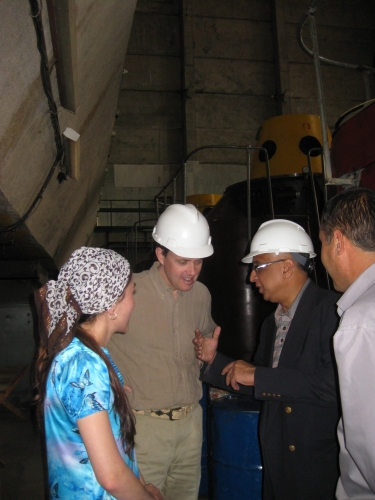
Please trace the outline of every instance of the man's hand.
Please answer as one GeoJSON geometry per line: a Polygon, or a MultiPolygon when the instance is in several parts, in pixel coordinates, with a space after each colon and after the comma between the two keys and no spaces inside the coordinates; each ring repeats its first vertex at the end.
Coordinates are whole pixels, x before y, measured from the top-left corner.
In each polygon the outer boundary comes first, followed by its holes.
{"type": "Polygon", "coordinates": [[[153,499],[158,500],[163,500],[163,497],[159,489],[156,487],[151,483],[148,483],[144,485],[145,489],[151,494],[153,499]]]}
{"type": "Polygon", "coordinates": [[[231,386],[233,389],[238,390],[240,388],[238,384],[249,386],[254,386],[254,376],[256,367],[242,360],[238,360],[229,364],[222,370],[221,374],[226,376],[226,384],[231,386]]]}
{"type": "Polygon", "coordinates": [[[163,497],[159,489],[156,487],[151,483],[146,483],[141,472],[142,471],[139,471],[140,475],[140,482],[151,495],[154,500],[163,500],[163,497]]]}
{"type": "Polygon", "coordinates": [[[199,329],[195,329],[195,337],[193,340],[194,345],[194,349],[196,353],[196,357],[202,361],[211,364],[213,361],[216,355],[221,328],[218,325],[214,330],[211,338],[203,337],[199,329]]]}

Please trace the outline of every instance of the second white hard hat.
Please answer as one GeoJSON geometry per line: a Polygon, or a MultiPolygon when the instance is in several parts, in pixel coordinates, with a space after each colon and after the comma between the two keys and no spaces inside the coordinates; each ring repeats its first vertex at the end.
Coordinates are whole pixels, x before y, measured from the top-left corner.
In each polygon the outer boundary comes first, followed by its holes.
{"type": "Polygon", "coordinates": [[[311,239],[301,226],[291,221],[283,219],[276,219],[265,222],[261,225],[251,241],[250,252],[241,262],[252,263],[254,257],[261,254],[272,253],[278,254],[281,253],[299,253],[308,254],[311,259],[316,256],[311,239]]]}
{"type": "Polygon", "coordinates": [[[163,212],[154,228],[152,235],[155,241],[173,252],[179,256],[187,258],[202,258],[207,257],[213,254],[213,248],[210,235],[209,226],[204,216],[191,204],[184,205],[178,204],[171,205],[163,212]]]}

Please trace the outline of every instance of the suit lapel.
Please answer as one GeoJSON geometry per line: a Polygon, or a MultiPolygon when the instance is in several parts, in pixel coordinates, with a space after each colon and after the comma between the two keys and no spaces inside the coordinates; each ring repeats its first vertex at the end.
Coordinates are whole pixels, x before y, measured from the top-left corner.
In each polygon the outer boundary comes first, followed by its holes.
{"type": "Polygon", "coordinates": [[[307,334],[309,330],[309,325],[312,315],[311,313],[315,306],[315,298],[319,288],[313,281],[311,281],[302,296],[290,326],[281,354],[278,366],[282,367],[286,366],[290,367],[290,363],[297,359],[302,349],[307,334]]]}

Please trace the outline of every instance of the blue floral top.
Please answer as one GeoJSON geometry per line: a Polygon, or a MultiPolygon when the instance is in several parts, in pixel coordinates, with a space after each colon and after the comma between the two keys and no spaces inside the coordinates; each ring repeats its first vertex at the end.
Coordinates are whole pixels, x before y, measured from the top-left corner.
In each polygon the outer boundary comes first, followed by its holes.
{"type": "MultiPolygon", "coordinates": [[[[77,426],[77,420],[99,411],[107,410],[115,439],[120,453],[128,467],[139,477],[138,468],[134,452],[131,458],[125,453],[121,442],[119,420],[114,412],[113,405],[114,397],[110,387],[109,375],[107,367],[101,358],[82,343],[77,337],[70,344],[55,357],[48,376],[44,409],[44,415],[47,451],[50,494],[50,498],[56,498],[74,500],[94,499],[106,500],[114,498],[103,489],[97,481],[77,426]]],[[[110,357],[108,351],[103,348],[115,369],[123,385],[122,377],[110,357]]]]}

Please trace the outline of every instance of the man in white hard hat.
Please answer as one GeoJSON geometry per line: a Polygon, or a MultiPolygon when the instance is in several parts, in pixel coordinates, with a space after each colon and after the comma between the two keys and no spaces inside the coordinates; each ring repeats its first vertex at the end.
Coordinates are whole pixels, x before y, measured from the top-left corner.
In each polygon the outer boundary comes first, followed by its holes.
{"type": "Polygon", "coordinates": [[[198,496],[201,470],[202,424],[202,410],[199,403],[202,393],[201,383],[199,379],[200,365],[191,346],[195,329],[199,328],[204,335],[211,335],[216,326],[211,316],[211,297],[206,287],[197,280],[202,267],[203,259],[213,253],[208,223],[202,214],[192,205],[175,204],[168,207],[160,217],[153,231],[153,237],[158,245],[156,249],[157,261],[150,270],[135,274],[136,292],[136,307],[130,322],[129,331],[125,336],[115,336],[109,345],[109,351],[124,377],[125,381],[133,390],[128,396],[136,418],[136,452],[139,465],[146,482],[154,483],[163,493],[165,500],[196,500],[198,496]]]}
{"type": "Polygon", "coordinates": [[[332,355],[332,338],[338,323],[335,304],[339,297],[335,292],[321,289],[307,276],[315,255],[311,239],[300,225],[287,220],[272,220],[261,225],[251,243],[250,253],[242,261],[253,264],[250,279],[266,300],[278,304],[275,312],[266,318],[261,328],[260,341],[252,365],[241,360],[235,361],[217,352],[218,331],[211,340],[203,338],[197,330],[194,342],[197,357],[209,364],[202,368],[203,381],[246,394],[253,394],[256,399],[262,401],[259,423],[259,432],[263,465],[263,500],[333,500],[338,476],[338,449],[336,441],[336,428],[339,417],[338,392],[332,355]]]}

